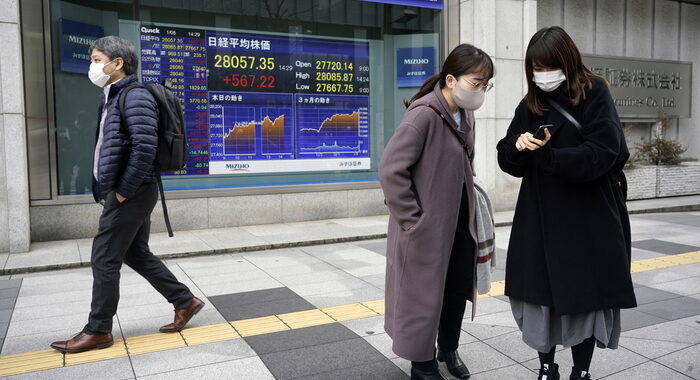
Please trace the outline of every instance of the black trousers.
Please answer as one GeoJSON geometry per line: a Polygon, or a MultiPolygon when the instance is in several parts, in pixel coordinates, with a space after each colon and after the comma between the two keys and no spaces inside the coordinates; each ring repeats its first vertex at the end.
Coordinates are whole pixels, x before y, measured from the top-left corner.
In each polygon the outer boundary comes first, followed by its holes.
{"type": "Polygon", "coordinates": [[[469,207],[466,189],[463,189],[456,232],[450,259],[444,294],[438,333],[438,346],[444,350],[453,350],[457,349],[467,300],[471,300],[473,296],[474,278],[475,243],[471,237],[468,224],[469,207]]]}
{"type": "Polygon", "coordinates": [[[188,307],[194,297],[187,286],[179,282],[165,264],[150,251],[148,245],[150,230],[150,216],[158,199],[157,185],[153,183],[144,183],[135,195],[122,203],[118,203],[114,190],[106,197],[103,211],[99,221],[99,230],[93,241],[91,260],[93,279],[92,304],[88,322],[83,331],[90,334],[104,334],[112,331],[113,318],[116,313],[120,295],[119,288],[121,266],[124,262],[142,276],[177,309],[188,307]]]}

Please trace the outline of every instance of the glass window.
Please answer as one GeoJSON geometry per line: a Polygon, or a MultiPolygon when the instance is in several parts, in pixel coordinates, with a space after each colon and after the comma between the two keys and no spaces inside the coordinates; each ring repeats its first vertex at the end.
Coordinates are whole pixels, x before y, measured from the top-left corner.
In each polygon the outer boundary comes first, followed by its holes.
{"type": "Polygon", "coordinates": [[[137,1],[51,1],[53,44],[59,195],[90,193],[99,90],[87,79],[87,51],[90,41],[105,35],[117,35],[132,42],[140,58],[139,77],[145,83],[168,81],[184,107],[189,149],[188,164],[182,171],[164,176],[165,189],[225,188],[363,181],[376,181],[378,162],[385,144],[403,115],[403,100],[411,97],[425,78],[437,71],[439,20],[438,10],[353,0],[175,1],[145,0],[137,1]]]}

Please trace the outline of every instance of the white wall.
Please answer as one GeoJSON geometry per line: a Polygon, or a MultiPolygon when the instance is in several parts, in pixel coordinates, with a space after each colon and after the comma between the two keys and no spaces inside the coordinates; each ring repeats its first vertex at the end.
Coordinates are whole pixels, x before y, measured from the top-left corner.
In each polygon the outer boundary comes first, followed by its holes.
{"type": "Polygon", "coordinates": [[[526,89],[523,60],[529,37],[536,32],[537,0],[465,0],[460,3],[460,43],[470,43],[490,54],[495,64],[494,89],[487,94],[484,106],[476,112],[475,173],[485,184],[497,209],[508,209],[514,206],[520,183],[518,179],[503,174],[498,167],[495,146],[499,139],[505,135],[517,105],[525,94],[526,89]]]}
{"type": "Polygon", "coordinates": [[[29,196],[27,162],[26,134],[23,99],[23,86],[21,62],[22,53],[20,41],[19,10],[17,0],[0,0],[0,47],[0,117],[0,252],[20,252],[27,251],[30,243],[29,234],[29,196]]]}
{"type": "MultiPolygon", "coordinates": [[[[672,119],[666,137],[678,139],[687,147],[686,157],[700,158],[700,87],[698,83],[700,76],[700,5],[696,5],[666,0],[539,0],[537,8],[537,22],[538,28],[554,25],[562,26],[572,37],[582,52],[586,54],[608,55],[693,62],[692,109],[691,119],[672,119]]],[[[631,149],[634,149],[634,144],[650,136],[650,124],[637,124],[629,131],[628,140],[631,149]]]]}
{"type": "Polygon", "coordinates": [[[700,158],[700,5],[693,5],[682,3],[680,13],[680,24],[679,58],[680,60],[693,62],[693,76],[691,113],[692,117],[689,119],[681,119],[678,134],[678,140],[688,147],[687,156],[696,158],[700,158]]]}
{"type": "MultiPolygon", "coordinates": [[[[687,61],[693,62],[692,117],[688,119],[672,120],[667,137],[676,138],[689,148],[685,156],[700,158],[700,41],[700,6],[668,0],[539,0],[535,1],[499,0],[466,0],[461,2],[461,42],[472,43],[488,52],[496,61],[495,89],[488,94],[485,106],[477,112],[476,167],[477,175],[487,182],[497,210],[506,210],[514,208],[520,181],[501,172],[495,160],[495,145],[505,134],[515,107],[526,91],[523,63],[524,53],[530,38],[538,28],[555,25],[562,26],[572,37],[583,54],[590,54],[687,61]]],[[[650,135],[650,123],[637,123],[630,132],[631,145],[650,135]]]]}

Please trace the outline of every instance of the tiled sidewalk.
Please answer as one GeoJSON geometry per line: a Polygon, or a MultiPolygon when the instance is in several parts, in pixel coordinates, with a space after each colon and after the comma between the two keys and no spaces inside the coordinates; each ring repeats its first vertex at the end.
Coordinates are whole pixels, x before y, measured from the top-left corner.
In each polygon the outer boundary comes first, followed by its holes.
{"type": "MultiPolygon", "coordinates": [[[[226,253],[234,253],[323,244],[381,238],[386,236],[388,215],[279,224],[184,231],[175,231],[174,237],[168,237],[167,233],[151,233],[150,244],[151,250],[158,256],[163,258],[188,257],[226,253]]],[[[0,254],[0,274],[11,274],[89,266],[92,243],[92,239],[67,240],[32,243],[30,251],[25,253],[0,254]]]]}
{"type": "MultiPolygon", "coordinates": [[[[10,378],[57,378],[154,379],[198,378],[247,379],[286,378],[349,379],[405,379],[410,364],[394,355],[390,349],[390,341],[383,331],[383,316],[378,316],[229,340],[122,357],[91,363],[29,373],[10,378]]],[[[365,241],[189,258],[168,259],[167,263],[175,275],[208,303],[192,322],[191,327],[211,325],[237,320],[315,309],[383,298],[385,240],[365,241]]],[[[594,378],[625,379],[700,379],[700,264],[670,265],[666,268],[632,274],[640,307],[623,312],[623,336],[618,350],[596,350],[592,370],[594,378]]],[[[74,269],[0,277],[0,333],[8,320],[1,356],[47,349],[50,341],[66,338],[79,331],[86,321],[90,301],[91,277],[89,268],[74,269]]],[[[464,320],[460,351],[476,379],[534,379],[538,365],[536,352],[523,345],[504,296],[480,299],[475,321],[464,320]]],[[[680,253],[700,250],[700,212],[633,215],[633,260],[673,257],[680,253]]],[[[172,319],[172,309],[147,282],[125,266],[122,272],[121,300],[115,323],[115,340],[156,333],[158,327],[172,319]]],[[[502,280],[509,227],[497,228],[498,265],[493,280],[502,280]]],[[[571,359],[567,349],[556,356],[564,374],[568,375],[571,359]]]]}
{"type": "MultiPolygon", "coordinates": [[[[173,238],[168,237],[167,233],[151,233],[151,249],[157,256],[165,258],[188,257],[226,253],[236,253],[283,248],[359,241],[386,237],[388,215],[375,216],[251,226],[185,231],[176,231],[173,238]]],[[[0,275],[6,275],[40,271],[74,268],[89,266],[92,239],[75,239],[59,241],[39,242],[31,244],[30,252],[9,254],[0,252],[0,275]]],[[[627,205],[630,214],[678,211],[700,211],[700,195],[630,201],[627,205]]],[[[496,212],[494,217],[497,227],[509,226],[512,222],[513,211],[496,212]]]]}

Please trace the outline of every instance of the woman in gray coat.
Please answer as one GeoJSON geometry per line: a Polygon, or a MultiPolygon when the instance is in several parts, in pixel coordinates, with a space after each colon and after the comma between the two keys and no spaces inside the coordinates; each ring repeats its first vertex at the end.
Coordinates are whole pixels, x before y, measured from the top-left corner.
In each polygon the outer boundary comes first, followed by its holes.
{"type": "Polygon", "coordinates": [[[393,341],[393,350],[398,356],[412,361],[411,379],[444,379],[438,370],[435,345],[437,336],[437,359],[445,362],[449,371],[458,378],[468,378],[470,373],[457,354],[458,341],[467,300],[474,300],[476,234],[474,225],[475,203],[472,165],[474,142],[474,111],[483,104],[485,93],[492,85],[488,82],[493,76],[493,63],[486,53],[472,45],[462,44],[454,49],[445,60],[441,72],[428,79],[407,105],[408,109],[386,148],[380,163],[379,176],[390,214],[387,245],[385,329],[393,341]]]}

